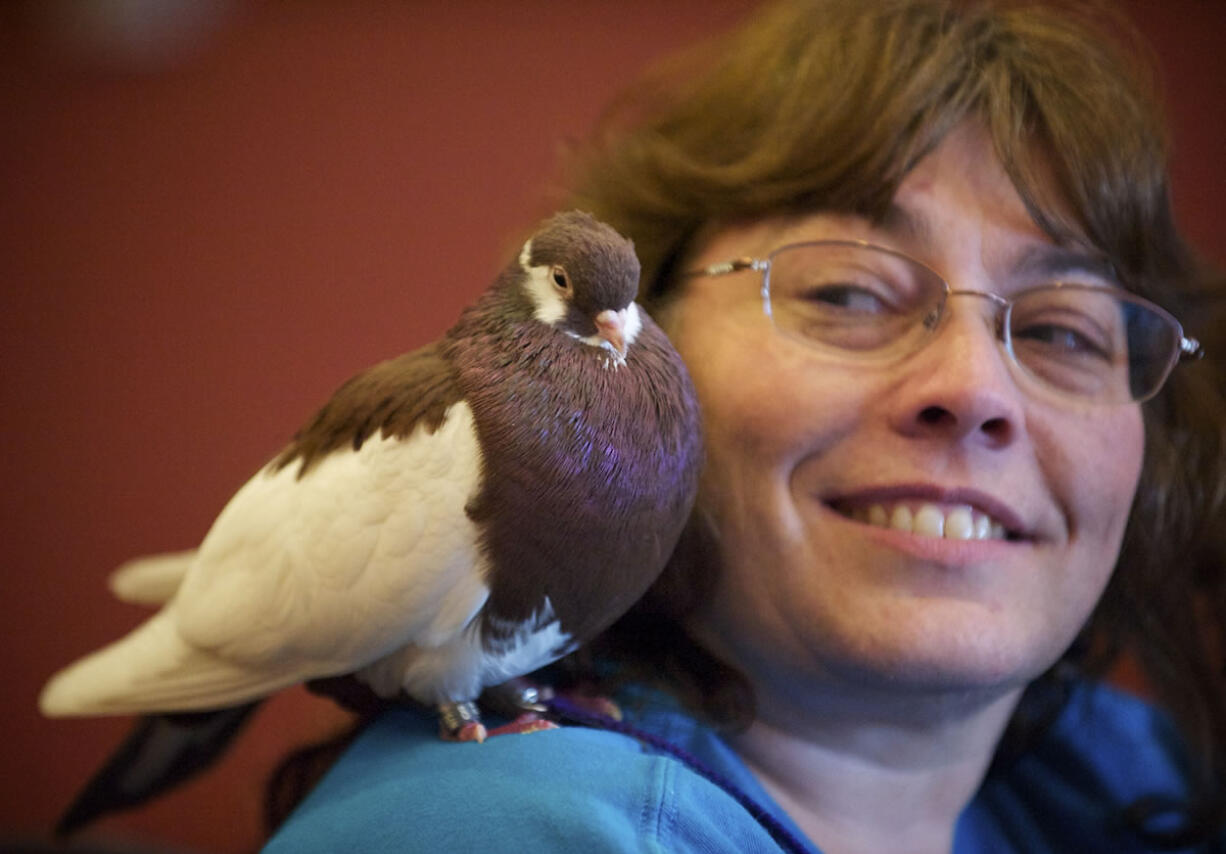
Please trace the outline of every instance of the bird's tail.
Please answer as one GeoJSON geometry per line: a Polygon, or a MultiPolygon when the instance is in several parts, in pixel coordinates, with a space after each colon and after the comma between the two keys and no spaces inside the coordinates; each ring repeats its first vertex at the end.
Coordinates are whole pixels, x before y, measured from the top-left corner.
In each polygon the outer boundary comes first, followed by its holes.
{"type": "Polygon", "coordinates": [[[163,609],[122,639],[86,656],[53,676],[38,699],[42,713],[50,717],[136,714],[209,710],[248,702],[300,681],[296,674],[271,672],[231,662],[187,643],[178,632],[172,615],[163,609]]]}
{"type": "Polygon", "coordinates": [[[162,794],[204,771],[218,759],[233,740],[258,705],[254,702],[239,706],[198,713],[148,716],[140,720],[127,738],[79,793],[56,825],[56,835],[68,835],[107,814],[134,807],[162,794]]]}
{"type": "Polygon", "coordinates": [[[170,600],[176,593],[188,569],[196,557],[196,549],[185,551],[144,556],[124,563],[113,572],[108,580],[108,584],[113,594],[122,601],[134,604],[161,606],[170,600]]]}

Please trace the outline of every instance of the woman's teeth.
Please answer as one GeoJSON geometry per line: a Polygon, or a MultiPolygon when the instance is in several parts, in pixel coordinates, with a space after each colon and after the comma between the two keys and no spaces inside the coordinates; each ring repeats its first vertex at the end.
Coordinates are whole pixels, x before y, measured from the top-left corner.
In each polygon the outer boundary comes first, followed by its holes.
{"type": "Polygon", "coordinates": [[[1006,539],[1007,534],[1002,524],[968,506],[962,505],[943,507],[928,502],[916,505],[900,503],[892,506],[877,504],[853,508],[849,514],[855,520],[875,526],[908,532],[923,536],[962,540],[1006,539]]]}

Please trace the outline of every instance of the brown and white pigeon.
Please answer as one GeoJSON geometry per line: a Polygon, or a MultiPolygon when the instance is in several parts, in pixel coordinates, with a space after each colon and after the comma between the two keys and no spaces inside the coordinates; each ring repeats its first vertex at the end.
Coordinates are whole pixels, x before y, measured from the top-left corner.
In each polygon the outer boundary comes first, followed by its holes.
{"type": "Polygon", "coordinates": [[[683,362],[651,318],[634,303],[640,270],[631,242],[585,213],[568,212],[547,219],[485,293],[434,343],[371,368],[347,382],[284,450],[231,498],[196,551],[149,562],[145,574],[169,601],[135,631],[55,674],[41,694],[41,711],[50,716],[174,713],[239,707],[296,683],[350,673],[382,697],[406,696],[441,710],[444,735],[461,741],[485,737],[472,703],[484,689],[536,670],[576,648],[618,618],[654,582],[674,547],[693,503],[702,454],[696,399],[683,362]]]}

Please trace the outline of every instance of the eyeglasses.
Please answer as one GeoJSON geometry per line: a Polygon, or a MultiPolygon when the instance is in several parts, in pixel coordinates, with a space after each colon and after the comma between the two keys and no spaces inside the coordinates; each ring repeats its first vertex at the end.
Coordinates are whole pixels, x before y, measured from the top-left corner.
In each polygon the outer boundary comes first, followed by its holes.
{"type": "Polygon", "coordinates": [[[899,359],[920,349],[940,326],[950,296],[973,296],[988,300],[995,308],[996,334],[1012,362],[1043,386],[1069,398],[1097,404],[1120,404],[1144,401],[1156,395],[1180,358],[1200,358],[1204,353],[1198,341],[1185,337],[1180,323],[1162,308],[1092,275],[1078,276],[1089,281],[1049,281],[1017,292],[1011,299],[984,292],[952,289],[938,273],[916,260],[894,250],[861,241],[831,240],[785,244],[764,258],[740,258],[690,272],[687,276],[719,276],[750,269],[761,272],[763,309],[780,333],[814,346],[858,359],[899,359]]]}

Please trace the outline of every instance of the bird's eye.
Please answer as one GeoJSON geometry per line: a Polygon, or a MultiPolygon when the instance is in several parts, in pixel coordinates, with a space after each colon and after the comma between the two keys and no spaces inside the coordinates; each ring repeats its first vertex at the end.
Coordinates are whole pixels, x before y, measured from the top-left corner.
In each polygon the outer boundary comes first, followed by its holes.
{"type": "Polygon", "coordinates": [[[558,265],[554,265],[549,272],[555,286],[565,293],[571,292],[571,284],[567,273],[564,268],[558,265]]]}

